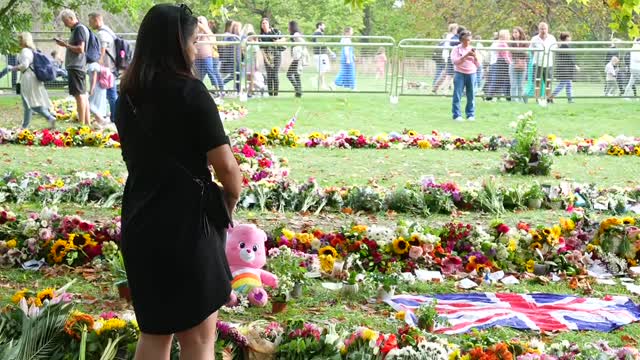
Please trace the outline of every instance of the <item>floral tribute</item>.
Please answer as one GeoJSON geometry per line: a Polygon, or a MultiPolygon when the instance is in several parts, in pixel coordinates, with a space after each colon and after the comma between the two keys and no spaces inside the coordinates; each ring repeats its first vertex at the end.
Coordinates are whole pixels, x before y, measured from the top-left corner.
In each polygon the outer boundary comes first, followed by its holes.
{"type": "Polygon", "coordinates": [[[116,217],[112,220],[99,223],[85,220],[76,215],[62,215],[54,208],[45,208],[38,213],[31,213],[19,217],[9,210],[0,208],[0,265],[8,266],[15,265],[25,265],[26,261],[44,259],[47,264],[66,264],[72,266],[82,265],[103,254],[109,247],[117,249],[117,244],[120,239],[120,218],[116,217]]]}
{"type": "Polygon", "coordinates": [[[52,105],[50,111],[54,115],[58,121],[78,121],[76,103],[73,98],[65,98],[51,101],[52,105]]]}
{"type": "MultiPolygon", "coordinates": [[[[324,359],[339,360],[343,359],[404,360],[478,360],[501,359],[536,360],[585,359],[639,359],[640,354],[632,345],[614,349],[603,340],[581,347],[567,341],[547,343],[537,339],[498,341],[482,333],[471,333],[452,338],[427,333],[417,328],[401,325],[394,331],[387,333],[366,327],[348,328],[338,332],[335,324],[323,326],[301,320],[291,320],[284,324],[273,322],[263,325],[255,323],[233,325],[222,321],[217,322],[216,358],[237,360],[261,358],[298,359],[324,359]],[[263,351],[257,353],[253,351],[259,348],[263,351]]],[[[29,348],[22,355],[36,355],[47,358],[66,359],[85,358],[89,359],[112,358],[117,354],[118,358],[128,359],[133,358],[140,331],[135,316],[132,312],[117,313],[109,311],[96,316],[74,310],[72,294],[66,292],[68,285],[60,289],[20,290],[14,295],[11,303],[0,310],[0,355],[5,358],[17,351],[20,343],[27,341],[48,346],[29,348]],[[30,331],[34,327],[48,326],[48,331],[30,331]]],[[[174,346],[171,353],[171,359],[179,359],[179,350],[174,346]]]]}
{"type": "Polygon", "coordinates": [[[220,116],[222,121],[229,121],[238,120],[243,118],[248,115],[248,109],[242,105],[238,103],[232,102],[224,102],[217,105],[220,116]]]}
{"type": "Polygon", "coordinates": [[[45,129],[32,131],[28,129],[16,130],[4,129],[0,129],[0,143],[14,144],[34,146],[65,147],[83,147],[120,148],[120,141],[117,133],[106,131],[95,131],[87,126],[78,126],[76,127],[70,127],[63,131],[45,129]]]}

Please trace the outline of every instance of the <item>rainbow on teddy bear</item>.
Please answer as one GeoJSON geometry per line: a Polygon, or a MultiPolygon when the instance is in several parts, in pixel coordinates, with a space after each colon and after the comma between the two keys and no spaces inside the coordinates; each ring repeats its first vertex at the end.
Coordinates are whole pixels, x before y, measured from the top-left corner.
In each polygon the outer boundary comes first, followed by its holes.
{"type": "Polygon", "coordinates": [[[232,287],[233,291],[230,297],[229,306],[235,306],[238,301],[237,299],[238,295],[246,296],[252,305],[261,307],[265,306],[268,300],[268,296],[263,287],[268,286],[274,288],[278,287],[278,278],[273,274],[262,269],[266,263],[266,258],[265,243],[267,239],[266,233],[252,224],[240,224],[228,230],[228,237],[226,247],[226,255],[233,278],[232,283],[232,287]]]}

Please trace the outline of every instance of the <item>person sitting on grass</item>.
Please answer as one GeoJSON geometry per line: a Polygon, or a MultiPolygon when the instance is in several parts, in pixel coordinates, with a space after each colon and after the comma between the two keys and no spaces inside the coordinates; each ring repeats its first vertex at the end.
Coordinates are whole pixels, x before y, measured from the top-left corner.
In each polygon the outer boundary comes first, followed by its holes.
{"type": "Polygon", "coordinates": [[[463,91],[466,87],[466,92],[467,102],[465,110],[468,121],[475,121],[475,79],[477,71],[480,66],[475,49],[470,45],[471,41],[471,32],[466,30],[460,34],[460,41],[462,42],[451,51],[451,61],[454,67],[454,91],[452,103],[452,111],[454,121],[464,121],[461,114],[461,100],[463,91]]]}

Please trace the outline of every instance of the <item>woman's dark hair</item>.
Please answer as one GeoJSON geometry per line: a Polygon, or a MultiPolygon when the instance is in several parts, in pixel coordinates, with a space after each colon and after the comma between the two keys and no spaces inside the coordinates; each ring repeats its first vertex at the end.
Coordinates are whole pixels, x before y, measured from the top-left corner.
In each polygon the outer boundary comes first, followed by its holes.
{"type": "Polygon", "coordinates": [[[232,23],[233,25],[233,20],[229,19],[227,20],[226,20],[224,29],[225,33],[231,32],[230,31],[232,23]]]}
{"type": "Polygon", "coordinates": [[[559,38],[560,36],[560,41],[565,41],[571,36],[569,32],[561,32],[559,38]]]}
{"type": "Polygon", "coordinates": [[[294,35],[296,33],[301,33],[298,23],[295,21],[290,21],[288,26],[290,35],[294,35]]]}
{"type": "MultiPolygon", "coordinates": [[[[517,26],[512,29],[515,30],[519,35],[519,39],[516,41],[525,41],[527,40],[527,36],[523,28],[519,26],[517,26]]],[[[514,38],[513,40],[515,40],[514,38]]]]}
{"type": "Polygon", "coordinates": [[[270,20],[268,17],[264,17],[261,19],[260,26],[260,34],[266,34],[263,29],[262,24],[265,20],[270,24],[268,25],[271,25],[270,20]]]}
{"type": "Polygon", "coordinates": [[[458,36],[461,37],[462,32],[466,31],[466,28],[463,26],[459,26],[457,32],[458,36]]]}
{"type": "Polygon", "coordinates": [[[153,79],[160,74],[174,74],[187,77],[193,77],[192,64],[187,52],[188,42],[195,32],[197,27],[197,19],[193,17],[190,9],[185,5],[160,4],[151,8],[145,16],[139,29],[133,59],[123,78],[121,89],[123,93],[135,96],[152,87],[153,79]]]}
{"type": "Polygon", "coordinates": [[[469,40],[471,40],[471,32],[467,30],[464,30],[458,33],[459,37],[459,40],[462,40],[464,36],[465,37],[469,37],[469,40]]]}

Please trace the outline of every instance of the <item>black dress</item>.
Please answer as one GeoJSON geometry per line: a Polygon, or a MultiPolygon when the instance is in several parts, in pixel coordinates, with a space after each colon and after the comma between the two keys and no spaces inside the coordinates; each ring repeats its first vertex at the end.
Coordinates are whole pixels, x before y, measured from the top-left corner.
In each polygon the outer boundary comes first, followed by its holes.
{"type": "Polygon", "coordinates": [[[227,302],[231,289],[230,285],[231,275],[224,253],[226,230],[214,228],[202,208],[200,191],[193,184],[193,176],[210,177],[206,154],[209,150],[228,143],[216,106],[202,82],[184,77],[163,75],[155,79],[152,89],[137,97],[130,97],[133,108],[125,95],[121,96],[117,109],[116,123],[121,141],[123,158],[129,173],[124,192],[122,211],[122,250],[135,312],[141,331],[150,334],[170,334],[189,329],[197,325],[227,302]]]}

